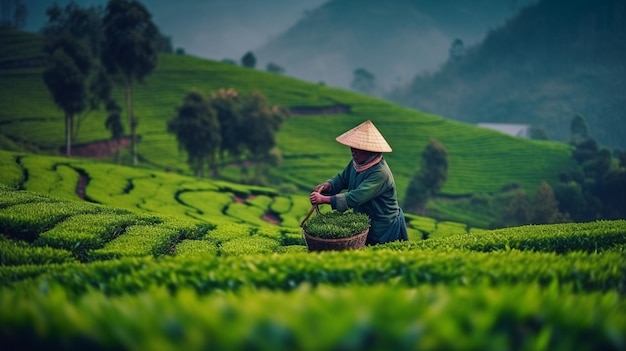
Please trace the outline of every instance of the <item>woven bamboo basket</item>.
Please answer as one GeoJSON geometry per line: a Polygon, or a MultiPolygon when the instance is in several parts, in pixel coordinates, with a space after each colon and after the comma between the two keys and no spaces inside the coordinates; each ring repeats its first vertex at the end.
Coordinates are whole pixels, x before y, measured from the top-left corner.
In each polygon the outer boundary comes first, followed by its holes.
{"type": "Polygon", "coordinates": [[[367,236],[369,232],[369,228],[362,232],[349,237],[335,239],[321,238],[307,234],[304,228],[304,224],[306,221],[314,211],[318,214],[320,213],[318,207],[314,205],[301,223],[302,231],[303,236],[307,245],[308,251],[312,252],[315,251],[327,251],[332,250],[339,251],[344,250],[359,249],[364,247],[366,242],[367,236]]]}
{"type": "Polygon", "coordinates": [[[334,250],[338,251],[342,250],[359,249],[365,246],[366,241],[369,230],[369,228],[363,232],[350,237],[335,239],[328,239],[312,236],[306,233],[304,229],[302,231],[309,251],[321,251],[334,250]]]}

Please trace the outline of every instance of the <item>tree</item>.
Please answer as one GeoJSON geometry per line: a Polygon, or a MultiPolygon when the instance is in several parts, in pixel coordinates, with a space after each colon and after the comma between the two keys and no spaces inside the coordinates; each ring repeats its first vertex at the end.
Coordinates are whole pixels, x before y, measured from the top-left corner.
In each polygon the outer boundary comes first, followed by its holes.
{"type": "Polygon", "coordinates": [[[287,111],[279,106],[270,106],[267,100],[262,94],[256,92],[244,98],[241,112],[245,121],[244,126],[245,144],[257,166],[256,169],[257,183],[264,183],[260,180],[265,177],[265,165],[270,164],[277,164],[280,157],[278,150],[275,149],[276,143],[275,135],[279,130],[283,122],[288,116],[287,111]]]}
{"type": "Polygon", "coordinates": [[[130,127],[132,156],[134,165],[138,164],[137,151],[137,142],[136,131],[138,123],[138,119],[133,110],[133,88],[135,84],[143,82],[144,78],[152,72],[156,66],[157,60],[157,47],[159,35],[158,29],[152,22],[151,15],[144,5],[135,0],[110,0],[107,5],[103,21],[104,29],[104,41],[102,55],[102,61],[108,73],[116,78],[117,83],[123,87],[127,119],[130,127]]]}
{"type": "Polygon", "coordinates": [[[188,155],[187,162],[197,178],[204,175],[205,164],[210,168],[215,178],[217,168],[216,161],[221,141],[220,127],[216,112],[211,108],[210,103],[200,92],[192,91],[186,95],[182,105],[177,108],[177,113],[173,118],[168,121],[167,128],[168,132],[176,135],[177,141],[180,149],[184,149],[188,155]]]}
{"type": "Polygon", "coordinates": [[[617,155],[619,162],[619,167],[624,168],[626,168],[626,151],[618,151],[618,157],[617,155]]]}
{"type": "Polygon", "coordinates": [[[449,61],[452,62],[457,62],[461,60],[464,56],[465,55],[465,51],[464,44],[462,40],[458,38],[456,38],[452,43],[449,50],[449,61]]]}
{"type": "Polygon", "coordinates": [[[522,188],[514,189],[512,197],[503,209],[502,217],[497,226],[516,226],[528,223],[530,208],[530,202],[526,194],[522,188]]]}
{"type": "Polygon", "coordinates": [[[101,32],[101,24],[98,8],[83,9],[71,2],[67,7],[62,8],[56,4],[47,9],[48,21],[42,31],[44,38],[44,45],[43,50],[47,58],[47,66],[43,73],[44,81],[58,107],[64,111],[65,121],[66,156],[71,156],[72,140],[76,138],[81,124],[91,110],[97,109],[101,102],[110,95],[110,86],[106,77],[102,72],[98,61],[101,32]]]}
{"type": "Polygon", "coordinates": [[[241,111],[241,97],[239,93],[233,89],[221,89],[211,95],[210,103],[212,107],[216,112],[220,124],[221,142],[220,148],[222,159],[232,158],[237,161],[241,156],[245,149],[244,121],[241,111]]]}
{"type": "Polygon", "coordinates": [[[272,73],[281,74],[285,72],[284,68],[281,66],[275,63],[271,62],[269,62],[266,67],[266,71],[272,73]]]}
{"type": "Polygon", "coordinates": [[[555,195],[553,190],[547,182],[543,181],[535,193],[532,205],[529,210],[529,222],[536,224],[547,224],[558,223],[566,221],[567,217],[560,213],[558,207],[558,203],[556,200],[555,195]]]}
{"type": "Polygon", "coordinates": [[[581,115],[576,115],[572,120],[570,127],[571,135],[571,140],[572,144],[576,144],[579,142],[589,139],[590,137],[587,124],[585,118],[581,115]]]}
{"type": "Polygon", "coordinates": [[[604,212],[603,214],[605,219],[622,219],[626,218],[626,170],[623,166],[617,169],[613,169],[606,173],[603,179],[602,185],[599,197],[604,205],[604,212]]]}
{"type": "Polygon", "coordinates": [[[425,214],[425,206],[429,198],[429,194],[418,173],[410,180],[407,189],[405,199],[403,205],[404,210],[410,213],[425,214]]]}
{"type": "Polygon", "coordinates": [[[375,77],[372,73],[363,68],[359,68],[353,71],[353,79],[351,83],[351,88],[357,91],[367,94],[373,94],[376,88],[375,77]]]}
{"type": "Polygon", "coordinates": [[[256,64],[256,58],[254,54],[250,51],[247,51],[241,59],[241,65],[244,67],[251,68],[255,68],[256,64]]]}
{"type": "Polygon", "coordinates": [[[528,132],[529,136],[530,139],[537,140],[547,140],[549,139],[547,134],[545,130],[541,128],[535,127],[531,127],[528,132]]]}
{"type": "Polygon", "coordinates": [[[16,29],[23,28],[26,22],[26,19],[28,12],[27,6],[23,4],[22,0],[0,0],[0,27],[11,28],[16,29]]]}
{"type": "Polygon", "coordinates": [[[85,110],[86,106],[86,97],[87,93],[85,80],[89,69],[89,62],[83,48],[70,37],[64,37],[64,43],[56,42],[60,45],[53,49],[50,47],[48,55],[49,65],[43,73],[44,82],[50,91],[56,105],[64,111],[66,150],[66,156],[71,156],[72,140],[74,121],[74,117],[85,110]],[[73,51],[69,52],[63,46],[72,47],[73,51]]]}
{"type": "Polygon", "coordinates": [[[424,150],[422,156],[424,166],[421,171],[424,184],[427,188],[430,194],[436,194],[441,188],[447,179],[448,162],[447,157],[447,152],[442,143],[432,138],[424,150]]]}
{"type": "Polygon", "coordinates": [[[173,53],[174,51],[171,37],[163,35],[162,33],[158,33],[156,41],[156,48],[157,52],[162,53],[173,53]]]}
{"type": "Polygon", "coordinates": [[[597,143],[594,139],[588,138],[583,140],[576,143],[574,149],[572,153],[572,157],[576,160],[578,164],[584,164],[585,162],[593,160],[596,156],[599,151],[599,147],[597,143]]]}
{"type": "Polygon", "coordinates": [[[116,141],[115,154],[116,163],[120,163],[119,150],[120,144],[120,140],[123,136],[124,130],[123,124],[121,120],[121,108],[114,100],[110,99],[106,104],[106,108],[108,115],[105,124],[106,128],[111,132],[111,138],[116,141]]]}
{"type": "Polygon", "coordinates": [[[408,186],[403,206],[407,211],[412,212],[423,213],[426,204],[429,198],[440,190],[447,178],[448,163],[447,158],[447,152],[442,143],[432,138],[429,143],[423,150],[420,169],[411,180],[408,186]]]}

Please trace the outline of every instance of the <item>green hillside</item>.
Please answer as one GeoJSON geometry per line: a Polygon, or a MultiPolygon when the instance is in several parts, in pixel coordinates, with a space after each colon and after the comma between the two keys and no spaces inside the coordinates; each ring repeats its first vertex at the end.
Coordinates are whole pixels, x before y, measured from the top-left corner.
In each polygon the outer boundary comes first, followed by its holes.
{"type": "MultiPolygon", "coordinates": [[[[399,195],[402,200],[410,178],[417,170],[423,148],[432,137],[441,141],[449,152],[449,178],[442,190],[443,195],[460,196],[481,193],[496,193],[505,185],[516,183],[531,191],[543,180],[554,181],[559,171],[570,165],[570,148],[564,144],[520,139],[406,108],[381,100],[338,89],[312,84],[282,76],[188,56],[160,55],[156,72],[135,90],[135,112],[139,119],[138,133],[142,137],[138,147],[143,167],[175,170],[189,175],[185,155],[179,153],[174,136],[166,134],[166,123],[189,90],[196,89],[209,93],[221,88],[234,88],[242,92],[260,91],[274,104],[292,107],[348,106],[351,112],[344,114],[293,116],[285,122],[277,137],[284,159],[282,164],[270,172],[276,177],[275,184],[294,184],[304,193],[320,182],[332,176],[347,164],[350,158],[348,150],[334,141],[335,137],[367,119],[372,120],[388,140],[395,152],[386,155],[397,182],[399,195]]],[[[22,62],[30,62],[40,54],[32,48],[38,41],[32,37],[25,49],[22,40],[15,40],[16,33],[4,30],[0,32],[0,46],[7,49],[0,53],[0,122],[1,127],[0,144],[5,149],[30,151],[57,154],[64,142],[62,113],[54,106],[41,78],[42,68],[16,64],[16,56],[22,55],[22,62]]],[[[104,126],[104,112],[96,111],[87,117],[81,127],[76,144],[85,144],[110,138],[104,126]]],[[[486,219],[475,225],[486,226],[490,219],[486,219]]],[[[460,217],[445,209],[453,220],[460,217]]]]}
{"type": "MultiPolygon", "coordinates": [[[[280,194],[273,188],[244,185],[223,181],[200,179],[165,171],[129,167],[82,159],[74,159],[9,152],[0,150],[0,165],[3,171],[0,177],[0,183],[12,189],[20,189],[63,199],[84,201],[150,215],[161,214],[182,218],[187,221],[199,221],[213,228],[221,224],[235,225],[245,232],[257,232],[259,228],[270,226],[262,231],[291,236],[290,242],[303,246],[299,225],[311,207],[307,194],[280,194]]],[[[434,238],[454,234],[467,233],[481,230],[461,223],[441,221],[426,217],[406,214],[410,239],[434,238]]],[[[331,210],[329,206],[321,206],[320,211],[326,212],[331,210]]]]}
{"type": "MultiPolygon", "coordinates": [[[[58,151],[63,144],[63,121],[41,81],[41,60],[36,37],[0,30],[0,256],[0,344],[6,350],[323,350],[625,350],[626,338],[626,220],[526,226],[486,230],[473,223],[488,223],[490,213],[480,213],[481,193],[496,192],[514,181],[531,190],[571,162],[568,145],[518,139],[348,92],[262,72],[185,56],[162,55],[156,72],[136,91],[141,163],[137,168],[113,163],[110,158],[62,157],[58,151]],[[440,140],[448,149],[451,170],[443,194],[431,206],[445,215],[440,220],[406,213],[409,240],[344,251],[309,252],[299,227],[310,206],[307,191],[348,164],[349,151],[334,141],[335,136],[366,119],[372,119],[395,150],[387,156],[402,195],[419,162],[420,153],[431,137],[440,140]],[[238,184],[235,170],[225,170],[226,179],[199,179],[191,176],[172,136],[165,133],[165,123],[189,89],[213,90],[232,87],[243,92],[259,90],[273,103],[291,107],[349,105],[349,114],[294,116],[286,121],[277,138],[285,161],[272,171],[277,183],[264,186],[238,184]],[[470,202],[470,208],[456,206],[455,198],[470,202]],[[453,221],[453,217],[474,220],[453,221]]],[[[101,110],[84,121],[78,143],[85,144],[108,139],[101,110]]]]}
{"type": "MultiPolygon", "coordinates": [[[[255,226],[223,222],[210,224],[181,216],[142,212],[62,198],[0,185],[0,340],[7,349],[29,349],[168,350],[294,350],[411,350],[415,349],[484,350],[520,349],[621,350],[626,344],[626,305],[624,301],[626,224],[623,220],[520,227],[474,233],[449,233],[444,237],[393,243],[355,251],[310,253],[292,236],[269,225],[255,226]]],[[[50,158],[13,155],[25,164],[58,162],[50,158]]],[[[196,190],[215,191],[214,184],[199,181],[196,190]]],[[[94,162],[76,163],[67,167],[97,166],[94,162]]],[[[46,176],[37,181],[29,177],[28,183],[43,185],[46,176]]],[[[111,188],[123,177],[112,177],[111,188]]],[[[166,175],[152,174],[160,182],[166,175]]]]}

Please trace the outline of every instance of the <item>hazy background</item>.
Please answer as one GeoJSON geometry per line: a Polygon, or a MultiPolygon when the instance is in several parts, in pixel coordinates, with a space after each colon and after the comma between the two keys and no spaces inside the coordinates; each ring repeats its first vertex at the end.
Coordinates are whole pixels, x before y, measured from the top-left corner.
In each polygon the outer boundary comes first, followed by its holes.
{"type": "MultiPolygon", "coordinates": [[[[287,29],[301,19],[306,11],[311,10],[328,0],[181,0],[177,1],[165,0],[147,0],[142,2],[153,15],[153,20],[163,34],[171,37],[174,48],[183,48],[187,54],[218,60],[229,58],[238,61],[248,51],[260,46],[287,29]]],[[[47,22],[46,9],[54,3],[64,6],[71,2],[66,0],[23,0],[29,9],[25,31],[36,32],[47,22]]],[[[106,7],[107,0],[76,0],[73,2],[82,7],[99,6],[106,7]]]]}
{"type": "MultiPolygon", "coordinates": [[[[426,71],[433,72],[447,59],[449,47],[455,38],[461,38],[467,46],[482,40],[487,32],[502,25],[507,19],[513,17],[522,6],[536,0],[444,0],[440,1],[422,0],[274,0],[146,0],[142,2],[153,15],[153,19],[164,35],[171,37],[174,49],[183,48],[187,54],[217,60],[229,59],[238,62],[247,51],[252,51],[257,57],[257,68],[264,69],[270,61],[284,69],[284,74],[306,80],[349,89],[354,69],[364,68],[376,77],[378,92],[409,82],[413,75],[426,71]]],[[[25,0],[28,10],[26,31],[37,32],[47,20],[46,9],[55,2],[63,6],[71,2],[66,0],[25,0]]],[[[80,7],[106,6],[107,0],[75,0],[80,7]]]]}

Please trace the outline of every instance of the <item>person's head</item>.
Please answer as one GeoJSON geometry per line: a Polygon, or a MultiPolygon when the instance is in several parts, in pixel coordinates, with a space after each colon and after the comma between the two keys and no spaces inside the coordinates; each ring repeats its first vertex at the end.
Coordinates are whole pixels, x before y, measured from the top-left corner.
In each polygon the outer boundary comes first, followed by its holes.
{"type": "Polygon", "coordinates": [[[373,153],[392,152],[391,148],[382,135],[370,120],[368,120],[337,137],[336,141],[351,148],[353,157],[354,159],[355,151],[353,150],[358,150],[359,157],[369,152],[369,158],[373,153]]]}
{"type": "Polygon", "coordinates": [[[365,150],[363,150],[351,147],[351,154],[353,159],[357,164],[361,164],[363,163],[373,156],[379,154],[378,152],[373,152],[365,150]]]}

